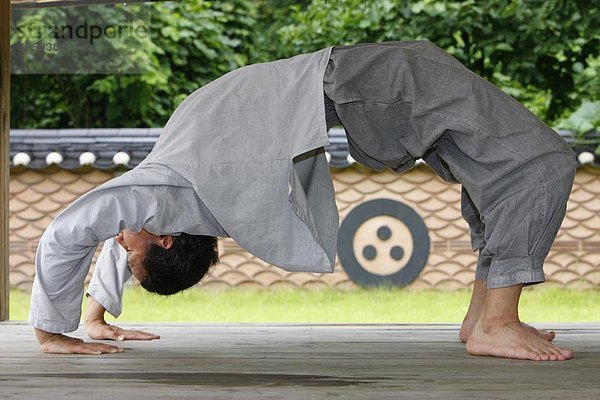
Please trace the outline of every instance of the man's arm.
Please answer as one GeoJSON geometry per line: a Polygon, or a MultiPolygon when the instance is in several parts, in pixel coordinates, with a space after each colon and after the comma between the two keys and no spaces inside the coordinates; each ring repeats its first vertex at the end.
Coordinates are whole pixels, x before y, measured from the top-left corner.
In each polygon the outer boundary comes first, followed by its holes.
{"type": "Polygon", "coordinates": [[[29,321],[34,328],[43,350],[47,352],[80,352],[86,354],[94,354],[115,346],[88,348],[61,334],[77,330],[81,316],[81,303],[83,296],[83,284],[88,272],[94,252],[99,242],[113,237],[124,228],[138,232],[145,226],[154,224],[156,216],[160,214],[164,206],[160,203],[166,187],[157,184],[147,186],[127,186],[104,189],[100,187],[82,196],[55,218],[43,234],[36,253],[36,275],[32,291],[29,321]]]}
{"type": "Polygon", "coordinates": [[[148,340],[159,339],[160,336],[138,330],[125,330],[113,325],[107,324],[104,317],[106,311],[116,318],[120,315],[122,308],[122,298],[124,285],[128,281],[132,274],[127,262],[127,252],[112,238],[104,242],[103,248],[97,261],[95,271],[87,291],[86,310],[84,320],[86,332],[90,338],[98,340],[106,339],[111,340],[148,340]]]}
{"type": "Polygon", "coordinates": [[[101,252],[96,263],[96,267],[88,288],[87,293],[116,319],[121,314],[122,308],[122,296],[125,283],[129,280],[132,274],[128,264],[127,252],[113,237],[105,241],[101,252]]]}

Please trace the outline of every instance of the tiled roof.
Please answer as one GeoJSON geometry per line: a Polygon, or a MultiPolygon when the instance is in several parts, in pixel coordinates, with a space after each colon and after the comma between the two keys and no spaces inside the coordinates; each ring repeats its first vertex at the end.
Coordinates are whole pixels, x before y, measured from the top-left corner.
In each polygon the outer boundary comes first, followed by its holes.
{"type": "Polygon", "coordinates": [[[10,131],[10,147],[11,167],[25,165],[14,158],[19,153],[26,153],[31,160],[25,164],[28,168],[39,169],[48,166],[47,159],[49,154],[58,153],[63,160],[58,163],[61,168],[68,169],[75,169],[81,167],[80,156],[85,153],[92,153],[95,158],[91,164],[94,168],[103,169],[117,168],[121,166],[114,159],[116,154],[122,152],[128,155],[128,161],[120,167],[132,168],[141,162],[151,150],[161,132],[161,128],[111,128],[107,129],[58,129],[54,130],[42,129],[24,130],[14,129],[10,131]]]}
{"type": "MultiPolygon", "coordinates": [[[[163,128],[108,128],[104,129],[38,129],[26,130],[14,129],[10,131],[10,148],[11,168],[24,167],[35,169],[44,168],[53,163],[65,169],[78,169],[87,164],[96,169],[129,169],[139,164],[151,150],[160,133],[163,128]]],[[[330,145],[325,147],[330,165],[336,168],[346,168],[354,162],[348,152],[348,145],[345,132],[342,128],[334,128],[329,131],[330,145]]],[[[600,157],[594,154],[594,145],[576,145],[570,131],[558,131],[575,149],[580,163],[589,163],[600,168],[600,157]]],[[[591,134],[597,137],[598,131],[591,134]]]]}

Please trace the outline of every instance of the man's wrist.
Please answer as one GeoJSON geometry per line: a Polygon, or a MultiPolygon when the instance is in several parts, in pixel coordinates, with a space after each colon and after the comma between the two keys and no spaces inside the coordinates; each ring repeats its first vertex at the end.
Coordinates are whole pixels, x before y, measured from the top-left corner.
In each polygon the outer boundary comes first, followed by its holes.
{"type": "Polygon", "coordinates": [[[37,339],[41,346],[42,345],[51,340],[55,339],[64,335],[57,333],[53,333],[49,332],[36,328],[34,328],[35,334],[37,339]]]}
{"type": "Polygon", "coordinates": [[[104,319],[105,308],[88,293],[86,295],[86,312],[84,318],[84,324],[87,325],[93,323],[106,323],[104,319]]]}

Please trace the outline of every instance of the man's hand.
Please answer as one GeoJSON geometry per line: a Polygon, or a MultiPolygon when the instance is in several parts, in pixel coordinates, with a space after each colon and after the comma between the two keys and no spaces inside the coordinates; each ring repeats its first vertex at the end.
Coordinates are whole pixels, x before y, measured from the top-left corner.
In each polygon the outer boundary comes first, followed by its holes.
{"type": "Polygon", "coordinates": [[[125,330],[116,326],[108,324],[103,320],[92,320],[90,321],[86,320],[85,325],[85,330],[90,338],[98,340],[104,340],[104,339],[121,341],[124,340],[149,340],[160,339],[159,335],[137,330],[125,330]]]}
{"type": "Polygon", "coordinates": [[[86,314],[84,321],[86,332],[90,338],[98,340],[104,340],[104,339],[121,341],[124,340],[150,340],[159,339],[161,336],[137,330],[126,330],[106,323],[104,319],[104,314],[106,310],[92,297],[88,295],[87,297],[86,314]]]}
{"type": "Polygon", "coordinates": [[[123,348],[115,346],[99,343],[89,343],[77,338],[70,337],[62,334],[57,334],[48,332],[35,328],[36,336],[44,353],[63,354],[84,354],[97,355],[105,353],[109,353],[111,354],[123,352],[123,348]]]}

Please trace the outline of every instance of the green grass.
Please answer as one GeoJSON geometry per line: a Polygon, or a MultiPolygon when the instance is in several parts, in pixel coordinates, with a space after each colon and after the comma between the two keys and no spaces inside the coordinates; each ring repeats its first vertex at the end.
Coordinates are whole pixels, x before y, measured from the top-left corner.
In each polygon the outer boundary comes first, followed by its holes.
{"type": "MultiPolygon", "coordinates": [[[[148,293],[139,288],[127,288],[125,292],[123,312],[117,321],[212,322],[289,322],[336,323],[353,322],[376,323],[457,323],[462,321],[470,296],[469,291],[412,291],[400,289],[350,290],[338,290],[328,289],[315,291],[301,290],[286,291],[262,290],[229,290],[220,292],[199,290],[190,290],[171,297],[162,297],[148,293]]],[[[570,290],[554,288],[526,289],[521,300],[520,313],[522,320],[530,322],[600,322],[600,290],[570,290]]],[[[13,289],[10,304],[11,320],[26,320],[29,306],[29,295],[13,289]]],[[[116,321],[110,316],[107,321],[116,321]]]]}

